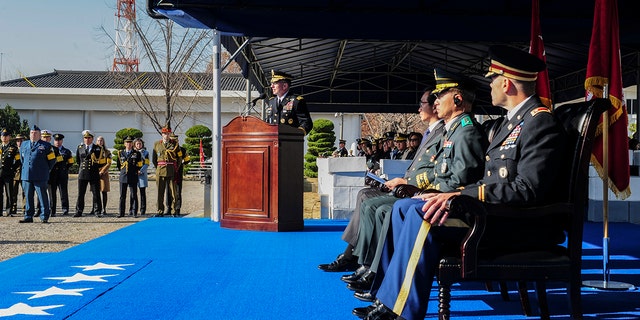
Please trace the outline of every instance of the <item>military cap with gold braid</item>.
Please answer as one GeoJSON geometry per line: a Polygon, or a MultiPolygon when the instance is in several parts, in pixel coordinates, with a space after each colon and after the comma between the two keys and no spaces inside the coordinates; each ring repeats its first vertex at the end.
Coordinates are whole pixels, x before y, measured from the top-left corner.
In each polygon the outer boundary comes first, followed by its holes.
{"type": "Polygon", "coordinates": [[[276,70],[272,70],[271,73],[271,83],[274,83],[283,80],[289,82],[291,82],[293,78],[293,76],[284,72],[276,70]]]}
{"type": "Polygon", "coordinates": [[[488,72],[484,77],[490,77],[496,75],[501,75],[508,78],[523,81],[536,81],[538,74],[538,72],[543,71],[546,67],[545,63],[536,57],[524,51],[511,47],[502,45],[498,46],[493,46],[489,48],[489,53],[491,60],[491,64],[488,72]]]}
{"type": "Polygon", "coordinates": [[[438,68],[434,68],[434,75],[436,83],[436,87],[432,92],[432,94],[436,94],[447,90],[453,88],[458,88],[462,89],[473,90],[475,86],[471,81],[464,77],[445,70],[438,68]]]}
{"type": "Polygon", "coordinates": [[[397,133],[394,138],[394,141],[400,142],[402,141],[406,141],[407,139],[407,135],[402,133],[397,133]]]}

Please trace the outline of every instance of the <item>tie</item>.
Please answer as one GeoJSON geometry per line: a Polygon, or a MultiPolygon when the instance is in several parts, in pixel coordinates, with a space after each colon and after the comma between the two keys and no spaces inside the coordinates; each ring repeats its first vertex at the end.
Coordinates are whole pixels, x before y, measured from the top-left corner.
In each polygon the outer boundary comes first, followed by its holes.
{"type": "Polygon", "coordinates": [[[424,134],[421,142],[421,145],[424,144],[427,139],[427,138],[430,133],[430,129],[427,129],[424,134]]]}

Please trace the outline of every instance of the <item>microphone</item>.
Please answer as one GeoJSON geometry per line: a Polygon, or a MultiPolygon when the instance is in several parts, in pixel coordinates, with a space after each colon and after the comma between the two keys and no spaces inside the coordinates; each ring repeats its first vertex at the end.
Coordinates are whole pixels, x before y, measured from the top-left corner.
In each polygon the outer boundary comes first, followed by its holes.
{"type": "Polygon", "coordinates": [[[263,99],[267,97],[266,93],[262,93],[260,96],[252,100],[252,106],[255,106],[256,102],[261,99],[263,99]]]}

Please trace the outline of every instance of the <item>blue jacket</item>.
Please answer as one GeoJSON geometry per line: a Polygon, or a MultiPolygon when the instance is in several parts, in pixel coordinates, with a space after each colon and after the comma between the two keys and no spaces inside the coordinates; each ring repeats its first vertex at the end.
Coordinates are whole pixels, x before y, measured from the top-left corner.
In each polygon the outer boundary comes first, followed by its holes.
{"type": "Polygon", "coordinates": [[[33,143],[29,140],[27,140],[22,143],[20,150],[20,155],[22,163],[21,178],[24,181],[48,181],[50,172],[56,162],[56,156],[50,143],[41,140],[33,143]]]}

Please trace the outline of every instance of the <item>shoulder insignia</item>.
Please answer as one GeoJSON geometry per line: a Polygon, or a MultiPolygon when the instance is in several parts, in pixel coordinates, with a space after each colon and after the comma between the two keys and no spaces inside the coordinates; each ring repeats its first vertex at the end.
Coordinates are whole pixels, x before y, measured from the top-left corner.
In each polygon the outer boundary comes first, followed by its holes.
{"type": "Polygon", "coordinates": [[[471,116],[466,115],[462,117],[461,122],[462,127],[469,126],[467,125],[472,125],[472,121],[470,117],[471,116]]]}
{"type": "Polygon", "coordinates": [[[269,101],[276,99],[276,96],[274,96],[270,98],[269,101]]]}
{"type": "Polygon", "coordinates": [[[305,99],[301,96],[298,96],[297,95],[296,100],[302,100],[305,99]]]}
{"type": "Polygon", "coordinates": [[[530,113],[532,117],[535,117],[538,113],[543,112],[551,113],[551,110],[546,107],[539,107],[537,108],[532,110],[530,113]]]}

